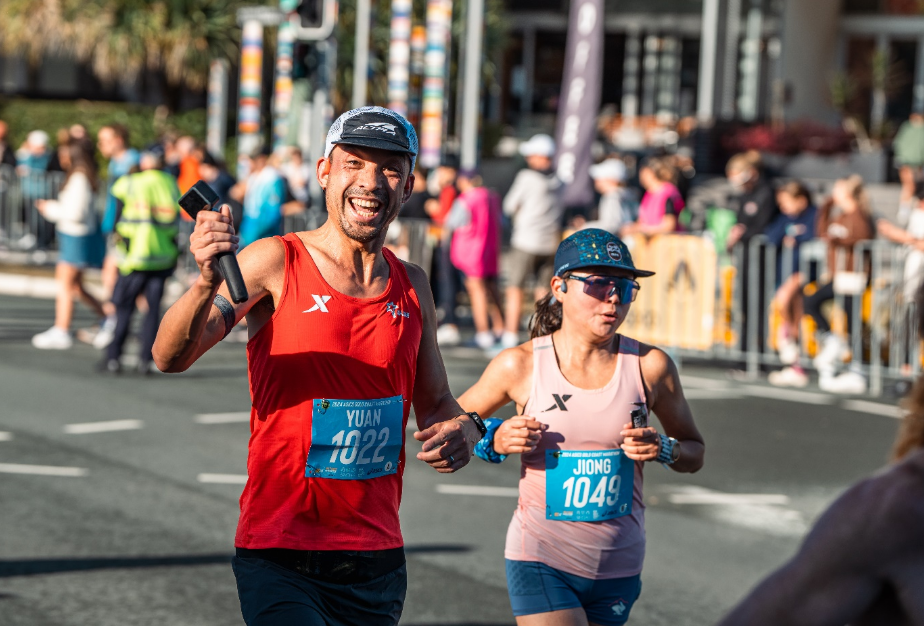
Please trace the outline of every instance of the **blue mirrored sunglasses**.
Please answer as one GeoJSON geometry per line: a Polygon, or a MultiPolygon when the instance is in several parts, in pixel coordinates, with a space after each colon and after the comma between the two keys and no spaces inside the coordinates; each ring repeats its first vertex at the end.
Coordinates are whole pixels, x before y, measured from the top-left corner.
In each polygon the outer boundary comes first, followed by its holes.
{"type": "Polygon", "coordinates": [[[584,276],[569,275],[564,278],[583,282],[583,292],[598,300],[604,301],[616,294],[620,304],[634,302],[641,285],[633,279],[623,277],[603,276],[592,275],[584,276]]]}

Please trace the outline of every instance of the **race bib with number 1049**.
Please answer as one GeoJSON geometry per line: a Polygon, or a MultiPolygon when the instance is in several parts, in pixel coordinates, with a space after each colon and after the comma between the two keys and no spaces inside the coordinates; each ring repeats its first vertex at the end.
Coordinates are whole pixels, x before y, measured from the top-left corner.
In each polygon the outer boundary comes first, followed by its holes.
{"type": "Polygon", "coordinates": [[[585,522],[602,521],[630,514],[632,509],[634,478],[634,462],[626,456],[621,449],[584,451],[546,450],[546,497],[547,519],[563,521],[585,522]]]}
{"type": "Polygon", "coordinates": [[[313,401],[311,444],[307,458],[305,476],[347,480],[364,480],[396,473],[403,440],[403,396],[375,400],[355,400],[317,399],[313,401]]]}

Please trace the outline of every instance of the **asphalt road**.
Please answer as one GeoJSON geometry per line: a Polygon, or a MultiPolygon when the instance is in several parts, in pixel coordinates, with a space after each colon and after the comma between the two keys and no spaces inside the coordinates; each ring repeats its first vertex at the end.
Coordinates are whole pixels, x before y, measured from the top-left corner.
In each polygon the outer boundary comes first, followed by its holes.
{"type": "MultiPolygon", "coordinates": [[[[99,353],[84,344],[62,353],[33,350],[29,338],[52,324],[52,302],[0,296],[0,558],[0,623],[11,626],[202,625],[242,624],[229,563],[246,460],[249,400],[243,343],[220,345],[185,374],[111,377],[94,372],[99,353]]],[[[712,624],[763,576],[792,555],[813,520],[846,486],[883,465],[898,425],[893,407],[868,400],[836,400],[814,391],[793,392],[726,381],[719,370],[685,366],[684,385],[707,444],[706,467],[696,475],[680,475],[653,464],[644,472],[648,547],[642,594],[629,623],[672,626],[712,624]]],[[[519,464],[489,465],[477,460],[458,474],[446,477],[411,459],[418,444],[411,439],[401,517],[408,552],[409,592],[402,624],[513,624],[504,582],[503,547],[508,522],[515,507],[519,464]]],[[[445,355],[453,392],[460,393],[478,377],[487,361],[477,353],[456,348],[445,355]]]]}

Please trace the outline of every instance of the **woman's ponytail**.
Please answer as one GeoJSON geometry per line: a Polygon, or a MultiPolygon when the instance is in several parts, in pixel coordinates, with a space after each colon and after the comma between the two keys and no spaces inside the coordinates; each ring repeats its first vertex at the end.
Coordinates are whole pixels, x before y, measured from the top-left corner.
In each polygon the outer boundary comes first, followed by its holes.
{"type": "Polygon", "coordinates": [[[555,299],[551,292],[535,303],[535,312],[530,320],[529,327],[531,339],[551,334],[561,328],[562,322],[562,304],[555,299]]]}

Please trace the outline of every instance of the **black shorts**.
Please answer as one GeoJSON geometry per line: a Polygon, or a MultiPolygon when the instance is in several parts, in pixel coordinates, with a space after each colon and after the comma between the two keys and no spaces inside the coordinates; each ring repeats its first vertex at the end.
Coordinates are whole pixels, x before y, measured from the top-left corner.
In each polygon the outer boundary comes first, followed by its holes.
{"type": "MultiPolygon", "coordinates": [[[[231,564],[236,578],[243,619],[248,626],[348,626],[359,624],[374,626],[395,626],[400,619],[407,589],[407,572],[402,553],[401,565],[384,574],[377,572],[359,557],[360,566],[352,568],[353,574],[336,583],[337,577],[320,572],[317,577],[313,574],[314,568],[304,574],[291,568],[291,564],[284,559],[269,560],[251,555],[265,551],[239,550],[231,564]],[[364,571],[376,574],[372,579],[363,575],[364,571]]],[[[336,574],[338,567],[330,569],[336,574]]]]}

